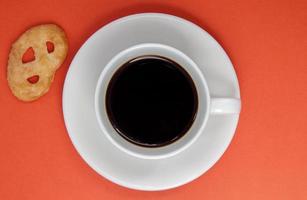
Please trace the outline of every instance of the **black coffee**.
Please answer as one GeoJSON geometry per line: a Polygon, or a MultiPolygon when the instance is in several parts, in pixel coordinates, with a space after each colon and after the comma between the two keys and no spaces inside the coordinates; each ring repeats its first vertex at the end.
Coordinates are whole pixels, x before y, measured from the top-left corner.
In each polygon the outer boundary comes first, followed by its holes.
{"type": "Polygon", "coordinates": [[[175,62],[166,58],[157,56],[142,56],[129,61],[118,69],[113,76],[108,86],[106,96],[106,107],[108,116],[111,123],[118,133],[127,140],[135,144],[148,147],[158,147],[172,143],[184,135],[191,126],[196,115],[198,105],[197,92],[194,84],[188,73],[180,66],[175,62]]]}

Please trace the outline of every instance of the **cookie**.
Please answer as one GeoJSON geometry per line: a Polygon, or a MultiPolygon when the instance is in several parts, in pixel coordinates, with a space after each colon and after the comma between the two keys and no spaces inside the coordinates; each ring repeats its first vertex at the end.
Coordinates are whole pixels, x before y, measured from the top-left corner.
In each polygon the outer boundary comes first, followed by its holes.
{"type": "Polygon", "coordinates": [[[64,61],[66,57],[68,49],[68,42],[64,31],[58,26],[54,24],[45,24],[33,27],[24,32],[12,45],[9,55],[7,70],[7,78],[9,86],[13,94],[19,99],[23,101],[32,101],[37,99],[47,93],[54,78],[56,70],[59,68],[64,61]],[[23,56],[29,49],[34,51],[34,56],[33,60],[23,61],[23,56]]]}

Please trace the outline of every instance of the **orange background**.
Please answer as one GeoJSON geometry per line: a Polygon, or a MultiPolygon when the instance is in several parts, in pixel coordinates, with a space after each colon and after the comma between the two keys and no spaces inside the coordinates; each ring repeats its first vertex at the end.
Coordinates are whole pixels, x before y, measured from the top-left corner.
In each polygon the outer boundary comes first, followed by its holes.
{"type": "Polygon", "coordinates": [[[307,0],[289,0],[196,0],[78,0],[49,0],[44,2],[40,0],[19,1],[15,0],[0,0],[0,185],[0,199],[6,200],[15,199],[31,200],[80,199],[221,199],[307,199],[307,0]],[[200,25],[218,40],[232,59],[240,82],[243,108],[236,134],[229,148],[217,164],[201,177],[191,183],[175,189],[161,192],[143,192],[131,190],[115,185],[98,175],[80,158],[69,139],[64,124],[61,107],[62,89],[65,76],[72,58],[85,40],[100,27],[117,18],[130,14],[147,11],[171,13],[186,18],[200,25]],[[37,101],[30,103],[19,102],[11,93],[6,82],[6,65],[11,43],[28,27],[45,22],[56,22],[64,28],[69,38],[70,48],[66,61],[58,71],[49,93],[37,101]]]}

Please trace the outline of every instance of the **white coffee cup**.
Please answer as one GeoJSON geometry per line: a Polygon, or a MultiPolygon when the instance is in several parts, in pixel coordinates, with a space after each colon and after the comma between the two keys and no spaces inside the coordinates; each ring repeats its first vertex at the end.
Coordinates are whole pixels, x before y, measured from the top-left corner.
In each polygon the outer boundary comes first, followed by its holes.
{"type": "Polygon", "coordinates": [[[181,152],[193,144],[199,136],[204,131],[209,115],[222,114],[239,114],[241,106],[241,103],[239,99],[231,98],[215,98],[211,97],[205,78],[197,65],[186,55],[180,51],[172,47],[166,45],[154,43],[145,43],[143,44],[136,45],[122,51],[112,58],[101,73],[96,87],[95,96],[95,109],[98,122],[103,133],[117,148],[130,155],[145,159],[159,159],[172,156],[181,152]],[[190,129],[186,132],[184,136],[172,143],[165,146],[152,148],[139,146],[128,141],[118,134],[109,120],[104,102],[108,85],[115,72],[125,63],[137,57],[145,56],[148,55],[155,55],[165,57],[176,62],[188,72],[194,83],[198,94],[198,110],[194,121],[190,129]]]}

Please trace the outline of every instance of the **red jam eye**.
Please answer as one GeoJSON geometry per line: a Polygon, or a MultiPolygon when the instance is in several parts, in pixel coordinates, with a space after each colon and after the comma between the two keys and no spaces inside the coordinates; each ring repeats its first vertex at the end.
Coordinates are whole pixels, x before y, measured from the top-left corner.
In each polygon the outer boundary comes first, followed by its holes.
{"type": "Polygon", "coordinates": [[[32,47],[29,47],[23,55],[22,58],[22,62],[25,63],[31,62],[35,60],[35,55],[34,51],[32,47]]]}
{"type": "Polygon", "coordinates": [[[48,41],[47,40],[46,45],[48,53],[50,53],[54,52],[54,44],[52,42],[48,41]]]}

